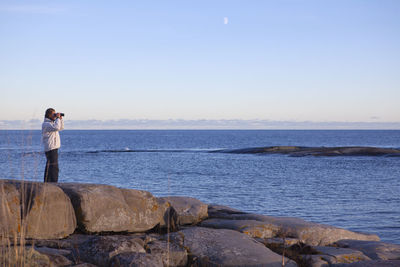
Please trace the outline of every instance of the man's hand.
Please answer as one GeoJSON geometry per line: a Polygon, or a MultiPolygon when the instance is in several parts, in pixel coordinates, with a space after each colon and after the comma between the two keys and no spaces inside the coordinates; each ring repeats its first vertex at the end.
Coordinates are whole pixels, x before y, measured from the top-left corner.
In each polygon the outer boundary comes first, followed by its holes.
{"type": "Polygon", "coordinates": [[[61,119],[61,117],[60,113],[56,113],[55,115],[57,116],[55,117],[61,119]]]}

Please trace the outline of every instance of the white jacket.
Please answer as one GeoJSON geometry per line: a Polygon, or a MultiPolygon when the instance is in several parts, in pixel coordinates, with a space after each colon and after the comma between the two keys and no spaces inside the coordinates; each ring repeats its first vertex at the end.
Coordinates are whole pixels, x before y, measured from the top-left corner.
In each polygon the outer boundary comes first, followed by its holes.
{"type": "Polygon", "coordinates": [[[42,142],[44,146],[44,151],[46,152],[51,150],[60,148],[61,144],[59,132],[60,131],[64,129],[64,123],[63,119],[58,118],[57,117],[55,121],[53,121],[47,118],[46,117],[44,121],[42,124],[42,142]]]}

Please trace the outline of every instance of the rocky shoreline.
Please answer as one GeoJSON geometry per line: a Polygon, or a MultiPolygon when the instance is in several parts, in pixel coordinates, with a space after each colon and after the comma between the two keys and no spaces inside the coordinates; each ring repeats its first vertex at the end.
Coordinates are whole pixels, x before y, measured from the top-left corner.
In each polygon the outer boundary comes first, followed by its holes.
{"type": "Polygon", "coordinates": [[[68,183],[48,184],[15,180],[0,180],[0,238],[1,242],[0,261],[4,266],[15,266],[22,262],[30,266],[229,266],[386,266],[400,266],[400,245],[381,242],[377,234],[359,233],[331,226],[306,221],[291,217],[274,217],[246,212],[216,204],[208,204],[194,198],[184,196],[156,197],[147,191],[120,188],[108,185],[68,183]]]}

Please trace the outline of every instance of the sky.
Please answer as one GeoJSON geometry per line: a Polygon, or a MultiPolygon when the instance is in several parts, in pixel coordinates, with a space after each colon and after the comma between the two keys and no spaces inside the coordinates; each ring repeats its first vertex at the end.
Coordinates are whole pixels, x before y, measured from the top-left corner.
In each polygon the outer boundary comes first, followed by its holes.
{"type": "Polygon", "coordinates": [[[400,128],[400,0],[338,0],[330,1],[274,0],[128,1],[54,1],[0,1],[0,129],[12,128],[15,123],[30,121],[40,126],[46,108],[51,107],[66,114],[65,121],[79,121],[77,128],[85,128],[85,122],[101,121],[98,127],[107,128],[107,122],[121,122],[121,128],[141,128],[134,123],[127,127],[126,122],[146,121],[150,122],[169,121],[188,122],[192,128],[207,121],[217,128],[219,122],[234,122],[237,128],[253,128],[248,122],[272,122],[271,127],[281,128],[278,123],[304,124],[304,128],[330,125],[334,128],[344,124],[357,128],[360,123],[375,128],[400,128]]]}

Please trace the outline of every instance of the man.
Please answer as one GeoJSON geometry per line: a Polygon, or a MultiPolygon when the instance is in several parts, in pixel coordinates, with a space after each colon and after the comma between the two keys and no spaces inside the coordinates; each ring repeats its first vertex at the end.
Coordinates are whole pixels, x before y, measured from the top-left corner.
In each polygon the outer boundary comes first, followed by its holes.
{"type": "Polygon", "coordinates": [[[59,131],[64,130],[64,122],[61,113],[56,113],[53,108],[46,109],[44,122],[42,124],[42,140],[47,160],[44,175],[44,182],[58,182],[58,175],[59,171],[58,162],[58,150],[61,144],[60,139],[59,131]]]}

